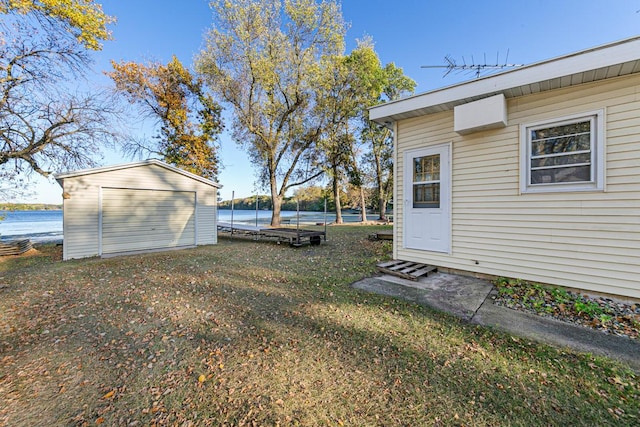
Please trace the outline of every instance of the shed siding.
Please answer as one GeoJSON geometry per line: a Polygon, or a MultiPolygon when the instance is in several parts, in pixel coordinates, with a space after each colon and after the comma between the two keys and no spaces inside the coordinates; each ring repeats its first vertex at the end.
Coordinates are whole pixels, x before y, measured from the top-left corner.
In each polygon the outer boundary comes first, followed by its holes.
{"type": "Polygon", "coordinates": [[[397,200],[404,200],[402,175],[404,170],[403,159],[406,150],[438,144],[452,142],[452,254],[439,254],[402,248],[403,237],[402,216],[403,203],[396,203],[397,258],[431,263],[435,265],[479,273],[519,278],[581,289],[640,298],[640,199],[640,76],[635,75],[576,87],[510,99],[508,103],[508,125],[505,129],[487,131],[461,136],[453,132],[453,112],[449,111],[401,121],[398,125],[397,186],[397,200]],[[519,194],[520,143],[519,125],[600,109],[605,109],[605,192],[575,192],[519,194]]]}
{"type": "Polygon", "coordinates": [[[64,237],[63,258],[67,259],[98,256],[100,248],[99,236],[100,200],[100,187],[157,190],[186,191],[197,192],[196,203],[196,244],[200,245],[217,243],[217,222],[216,207],[217,193],[215,188],[157,165],[151,164],[66,178],[64,180],[64,191],[69,194],[69,198],[64,200],[63,227],[64,237]]]}

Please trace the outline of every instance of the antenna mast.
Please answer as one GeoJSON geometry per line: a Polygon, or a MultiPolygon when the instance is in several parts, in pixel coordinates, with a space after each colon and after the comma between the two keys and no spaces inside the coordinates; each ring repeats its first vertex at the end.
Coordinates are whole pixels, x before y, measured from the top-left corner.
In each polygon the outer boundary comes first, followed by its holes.
{"type": "Polygon", "coordinates": [[[497,53],[495,64],[488,64],[486,58],[486,53],[484,56],[484,63],[475,63],[473,56],[471,58],[471,63],[467,64],[463,55],[462,59],[463,65],[457,64],[454,58],[449,55],[444,56],[445,65],[424,65],[420,68],[446,68],[443,78],[450,74],[451,72],[456,71],[457,73],[464,72],[475,74],[476,78],[479,78],[482,72],[488,70],[499,70],[507,68],[518,67],[525,65],[523,64],[509,64],[508,61],[509,49],[507,52],[504,63],[500,63],[499,58],[499,53],[497,53]]]}

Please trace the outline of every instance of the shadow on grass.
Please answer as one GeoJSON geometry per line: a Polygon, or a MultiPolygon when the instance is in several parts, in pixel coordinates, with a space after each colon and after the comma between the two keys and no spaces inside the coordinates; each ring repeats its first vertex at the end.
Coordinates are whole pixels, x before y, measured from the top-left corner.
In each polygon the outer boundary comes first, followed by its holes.
{"type": "MultiPolygon", "coordinates": [[[[273,366],[280,373],[269,375],[275,369],[254,371],[270,377],[265,382],[282,377],[290,378],[295,396],[305,395],[305,401],[315,400],[314,411],[328,420],[356,423],[370,417],[370,422],[395,423],[408,419],[418,422],[431,423],[448,413],[450,422],[457,420],[485,425],[506,424],[515,425],[570,424],[578,418],[586,424],[601,424],[605,420],[616,423],[609,410],[624,401],[624,395],[615,387],[608,387],[608,399],[603,399],[602,391],[592,386],[601,381],[602,370],[592,367],[590,357],[563,353],[548,347],[513,339],[507,335],[491,332],[431,310],[387,298],[348,292],[341,294],[342,298],[332,298],[330,290],[311,304],[301,298],[286,302],[277,294],[239,288],[234,291],[239,299],[261,301],[261,307],[247,307],[243,320],[254,327],[256,334],[248,339],[247,347],[268,348],[285,353],[282,362],[273,366]],[[374,316],[386,317],[403,328],[375,332],[374,316]],[[305,383],[317,384],[313,389],[295,387],[296,378],[305,383]],[[340,404],[340,396],[347,389],[349,405],[340,404]],[[579,379],[568,374],[568,369],[580,372],[579,379]]],[[[630,418],[638,415],[637,408],[628,407],[630,418]]],[[[294,421],[302,423],[312,421],[301,416],[294,421]]]]}
{"type": "Polygon", "coordinates": [[[555,425],[559,424],[630,425],[638,418],[636,377],[609,361],[571,354],[470,325],[450,316],[398,300],[353,290],[348,284],[374,273],[376,262],[388,256],[388,246],[366,240],[370,227],[340,227],[340,235],[320,246],[295,249],[269,242],[221,241],[219,245],[178,252],[28,266],[2,275],[9,286],[0,301],[0,368],[0,425],[81,424],[127,425],[132,422],[162,425],[201,424],[336,425],[555,425]]]}

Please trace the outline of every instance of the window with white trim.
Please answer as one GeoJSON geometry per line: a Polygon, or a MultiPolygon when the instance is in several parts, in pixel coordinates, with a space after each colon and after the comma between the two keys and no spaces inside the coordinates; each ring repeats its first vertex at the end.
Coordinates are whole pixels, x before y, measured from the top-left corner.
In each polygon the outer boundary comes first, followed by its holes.
{"type": "Polygon", "coordinates": [[[581,191],[586,190],[603,190],[604,161],[603,156],[604,149],[603,110],[583,115],[568,117],[554,121],[542,122],[521,126],[522,165],[521,192],[581,191]]]}

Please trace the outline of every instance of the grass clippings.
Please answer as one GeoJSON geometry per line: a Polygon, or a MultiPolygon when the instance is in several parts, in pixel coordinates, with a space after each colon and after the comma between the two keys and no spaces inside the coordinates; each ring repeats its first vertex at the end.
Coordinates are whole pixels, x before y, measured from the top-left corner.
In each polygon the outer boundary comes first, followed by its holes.
{"type": "Polygon", "coordinates": [[[327,243],[295,249],[271,242],[221,238],[218,245],[173,252],[61,262],[55,247],[40,247],[41,256],[0,260],[0,425],[15,426],[61,425],[184,426],[321,425],[393,426],[616,425],[638,425],[640,392],[637,376],[625,366],[604,358],[570,353],[463,322],[457,318],[410,303],[352,289],[348,284],[375,273],[375,263],[390,257],[390,241],[370,241],[366,236],[383,227],[332,226],[327,243]]]}

